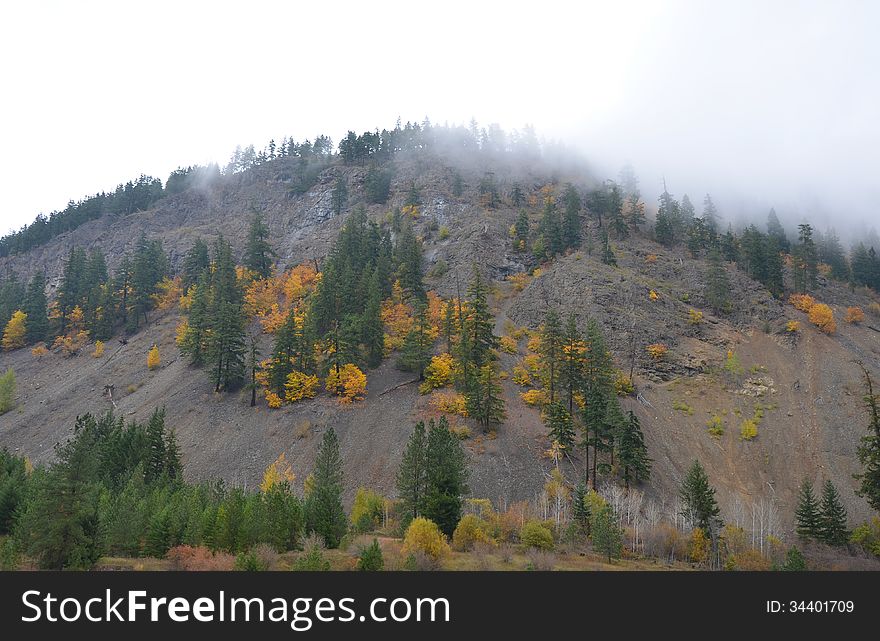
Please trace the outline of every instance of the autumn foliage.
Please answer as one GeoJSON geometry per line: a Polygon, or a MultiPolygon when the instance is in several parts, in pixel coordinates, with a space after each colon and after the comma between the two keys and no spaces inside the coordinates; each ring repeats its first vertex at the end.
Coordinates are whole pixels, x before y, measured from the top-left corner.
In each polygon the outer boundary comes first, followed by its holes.
{"type": "Polygon", "coordinates": [[[438,559],[446,555],[449,551],[449,547],[437,524],[425,517],[418,517],[411,522],[405,534],[402,550],[405,555],[420,553],[428,556],[434,559],[438,559]]]}
{"type": "Polygon", "coordinates": [[[153,370],[160,366],[161,362],[160,352],[159,351],[158,346],[154,344],[148,353],[147,360],[147,366],[149,370],[153,370]]]}
{"type": "Polygon", "coordinates": [[[816,303],[809,309],[809,318],[810,322],[817,326],[821,331],[827,334],[833,334],[836,330],[836,325],[832,309],[828,305],[821,303],[816,303]]]}
{"type": "Polygon", "coordinates": [[[317,394],[320,383],[318,377],[313,375],[309,375],[295,370],[288,375],[285,385],[285,400],[290,403],[301,401],[301,400],[314,398],[317,394]]]}
{"type": "Polygon", "coordinates": [[[433,356],[425,371],[425,379],[420,386],[419,390],[421,394],[425,394],[429,393],[434,389],[445,387],[451,382],[455,363],[453,357],[447,353],[433,356]]]}
{"type": "Polygon", "coordinates": [[[665,344],[661,343],[657,343],[646,346],[646,350],[651,357],[655,360],[658,360],[664,357],[668,352],[668,348],[665,344]]]}
{"type": "Polygon", "coordinates": [[[367,382],[367,376],[354,364],[348,363],[338,369],[332,368],[327,377],[326,382],[326,387],[327,391],[339,396],[342,403],[349,403],[356,401],[363,400],[366,394],[367,382]]]}
{"type": "Polygon", "coordinates": [[[848,307],[846,313],[844,320],[848,323],[855,324],[859,324],[865,320],[865,315],[863,310],[859,307],[848,307]]]}
{"type": "Polygon", "coordinates": [[[2,345],[5,350],[12,350],[24,347],[25,343],[27,314],[20,310],[18,310],[13,313],[4,330],[2,340],[2,345]]]}

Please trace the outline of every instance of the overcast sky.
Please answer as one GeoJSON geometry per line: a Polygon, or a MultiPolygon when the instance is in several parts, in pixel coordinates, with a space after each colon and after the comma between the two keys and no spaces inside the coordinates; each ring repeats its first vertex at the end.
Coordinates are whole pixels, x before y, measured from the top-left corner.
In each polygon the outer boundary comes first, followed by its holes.
{"type": "Polygon", "coordinates": [[[880,44],[880,2],[594,2],[488,3],[466,2],[165,2],[25,2],[4,6],[0,28],[2,65],[0,234],[82,197],[145,173],[165,178],[177,166],[216,161],[224,165],[234,147],[289,135],[302,139],[324,132],[337,140],[348,129],[363,130],[393,126],[395,119],[495,123],[507,129],[534,124],[540,136],[564,140],[582,150],[600,171],[614,177],[623,161],[632,162],[647,196],[654,196],[665,178],[675,196],[687,192],[696,204],[710,191],[731,219],[773,205],[793,223],[805,216],[873,223],[880,190],[876,176],[880,163],[880,44]]]}

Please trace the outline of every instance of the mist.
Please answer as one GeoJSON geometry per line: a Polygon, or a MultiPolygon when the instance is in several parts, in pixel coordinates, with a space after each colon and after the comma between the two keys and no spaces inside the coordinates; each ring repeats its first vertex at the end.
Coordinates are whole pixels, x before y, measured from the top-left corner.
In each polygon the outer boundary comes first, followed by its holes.
{"type": "Polygon", "coordinates": [[[872,31],[880,21],[877,3],[702,2],[542,3],[538,13],[533,6],[485,7],[457,1],[415,11],[410,4],[329,2],[306,8],[260,3],[243,13],[231,3],[154,3],[148,13],[106,2],[51,3],[14,8],[1,28],[0,54],[11,63],[8,77],[9,113],[0,125],[6,150],[0,163],[5,198],[0,208],[0,231],[16,228],[67,203],[146,173],[164,179],[177,167],[215,162],[224,167],[236,145],[258,144],[290,135],[302,140],[326,133],[337,143],[346,131],[392,127],[396,117],[440,123],[498,123],[508,132],[531,123],[540,139],[561,144],[585,158],[597,177],[615,178],[625,162],[635,169],[644,199],[651,205],[665,185],[678,198],[687,193],[698,209],[706,192],[712,195],[726,224],[763,223],[771,206],[788,228],[808,219],[819,231],[833,225],[846,244],[874,225],[880,188],[873,174],[880,165],[880,84],[876,80],[880,49],[872,31]]]}

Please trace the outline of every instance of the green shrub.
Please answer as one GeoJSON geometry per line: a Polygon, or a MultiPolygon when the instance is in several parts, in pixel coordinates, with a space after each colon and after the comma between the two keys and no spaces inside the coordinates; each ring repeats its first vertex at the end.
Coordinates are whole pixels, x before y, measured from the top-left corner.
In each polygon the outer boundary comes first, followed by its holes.
{"type": "Polygon", "coordinates": [[[525,523],[520,530],[520,542],[528,547],[532,547],[543,550],[551,550],[554,544],[553,535],[550,529],[540,522],[532,520],[525,523]]]}
{"type": "Polygon", "coordinates": [[[374,538],[371,544],[362,549],[358,557],[357,567],[359,571],[381,571],[384,567],[384,560],[381,548],[377,539],[374,538]]]}

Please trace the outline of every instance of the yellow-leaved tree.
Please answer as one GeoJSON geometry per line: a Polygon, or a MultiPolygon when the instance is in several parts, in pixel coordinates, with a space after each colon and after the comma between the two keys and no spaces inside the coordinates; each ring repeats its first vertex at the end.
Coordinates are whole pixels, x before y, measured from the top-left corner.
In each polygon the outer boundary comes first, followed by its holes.
{"type": "Polygon", "coordinates": [[[366,393],[367,377],[355,364],[348,363],[338,369],[334,367],[330,371],[326,380],[326,387],[327,391],[339,396],[341,402],[347,403],[364,399],[366,393]]]}
{"type": "Polygon", "coordinates": [[[20,310],[16,310],[12,315],[5,328],[2,339],[2,345],[5,350],[12,350],[24,347],[26,339],[26,324],[27,314],[20,310]]]}
{"type": "Polygon", "coordinates": [[[161,359],[159,350],[157,345],[155,343],[148,352],[147,361],[147,366],[149,370],[153,370],[157,368],[161,363],[161,359]]]}
{"type": "Polygon", "coordinates": [[[262,481],[260,485],[261,492],[266,493],[270,491],[275,485],[285,482],[292,486],[295,480],[295,475],[290,464],[286,461],[286,457],[283,451],[276,459],[276,460],[265,469],[262,481]]]}
{"type": "Polygon", "coordinates": [[[290,403],[301,401],[301,400],[314,398],[317,394],[320,383],[318,377],[313,375],[309,375],[299,371],[294,370],[287,377],[285,385],[285,400],[290,403]]]}
{"type": "Polygon", "coordinates": [[[410,554],[421,553],[437,560],[448,553],[449,547],[437,524],[425,517],[416,517],[410,524],[405,533],[402,551],[405,556],[410,554]]]}
{"type": "Polygon", "coordinates": [[[95,347],[92,356],[95,358],[100,358],[104,352],[105,346],[104,341],[98,340],[95,343],[95,347]]]}

